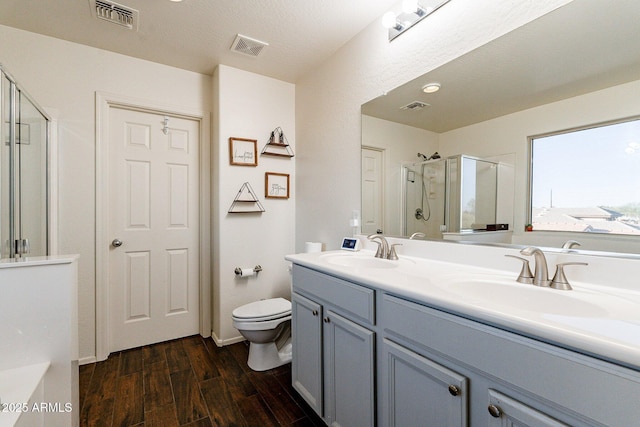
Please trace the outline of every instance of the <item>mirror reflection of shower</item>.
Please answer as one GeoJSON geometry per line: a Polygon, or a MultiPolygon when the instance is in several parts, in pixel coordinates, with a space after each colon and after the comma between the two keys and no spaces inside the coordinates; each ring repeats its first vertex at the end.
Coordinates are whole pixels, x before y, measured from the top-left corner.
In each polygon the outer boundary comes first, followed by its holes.
{"type": "Polygon", "coordinates": [[[444,222],[445,192],[445,161],[437,152],[430,156],[420,153],[416,154],[420,161],[413,163],[407,163],[402,166],[402,172],[404,177],[403,194],[403,235],[410,235],[417,233],[423,233],[428,238],[442,238],[441,226],[444,222]]]}

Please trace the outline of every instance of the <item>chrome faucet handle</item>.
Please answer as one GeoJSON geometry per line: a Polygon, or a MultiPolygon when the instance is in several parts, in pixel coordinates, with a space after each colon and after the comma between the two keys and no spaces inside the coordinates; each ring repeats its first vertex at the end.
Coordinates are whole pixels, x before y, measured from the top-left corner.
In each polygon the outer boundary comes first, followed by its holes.
{"type": "Polygon", "coordinates": [[[399,259],[396,252],[395,247],[399,245],[402,246],[402,244],[401,243],[391,244],[389,251],[389,255],[388,253],[387,259],[392,260],[397,260],[399,259]]]}
{"type": "Polygon", "coordinates": [[[572,288],[567,279],[564,273],[564,266],[569,265],[582,265],[586,266],[589,263],[577,262],[569,262],[565,263],[561,263],[556,265],[556,271],[551,281],[550,286],[551,288],[561,290],[571,290],[572,288]]]}
{"type": "Polygon", "coordinates": [[[376,258],[382,258],[382,246],[381,242],[376,241],[372,239],[371,240],[378,245],[377,248],[375,255],[376,258]]]}
{"type": "Polygon", "coordinates": [[[533,284],[534,276],[531,271],[529,264],[529,260],[524,258],[512,255],[504,255],[507,257],[514,258],[522,261],[522,268],[517,279],[516,278],[517,282],[527,284],[533,284]]]}

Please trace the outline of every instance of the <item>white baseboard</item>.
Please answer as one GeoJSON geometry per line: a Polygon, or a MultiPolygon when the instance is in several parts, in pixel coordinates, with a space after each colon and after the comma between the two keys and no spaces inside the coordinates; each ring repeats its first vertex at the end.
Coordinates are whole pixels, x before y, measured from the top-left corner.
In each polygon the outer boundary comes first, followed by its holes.
{"type": "Polygon", "coordinates": [[[211,336],[213,340],[218,347],[222,347],[228,345],[234,344],[245,340],[245,338],[241,336],[239,336],[224,340],[219,339],[212,330],[211,335],[211,336]]]}
{"type": "Polygon", "coordinates": [[[79,365],[83,365],[97,362],[97,360],[95,356],[88,356],[90,357],[86,357],[79,359],[78,363],[79,365]]]}

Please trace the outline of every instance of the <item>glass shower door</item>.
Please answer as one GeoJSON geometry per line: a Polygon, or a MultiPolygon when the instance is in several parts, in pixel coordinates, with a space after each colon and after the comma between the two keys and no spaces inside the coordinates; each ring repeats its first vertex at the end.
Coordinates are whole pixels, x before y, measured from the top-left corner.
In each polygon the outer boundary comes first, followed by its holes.
{"type": "Polygon", "coordinates": [[[1,91],[0,96],[1,101],[0,109],[2,120],[0,124],[0,186],[0,258],[5,258],[10,257],[11,242],[12,238],[10,231],[12,228],[12,214],[11,203],[12,195],[10,190],[12,187],[11,182],[11,169],[12,147],[9,142],[10,141],[9,126],[10,121],[11,101],[10,97],[11,91],[11,82],[4,74],[0,74],[0,87],[1,91]]]}
{"type": "Polygon", "coordinates": [[[47,180],[49,121],[42,111],[4,70],[0,69],[0,115],[1,119],[0,128],[0,259],[19,256],[43,256],[48,254],[48,184],[47,180]]]}
{"type": "Polygon", "coordinates": [[[47,255],[48,240],[47,225],[47,151],[48,121],[40,112],[23,92],[19,92],[19,118],[16,128],[16,143],[19,167],[19,186],[16,196],[17,200],[16,207],[17,228],[20,240],[18,249],[23,251],[23,255],[36,256],[47,255]]]}

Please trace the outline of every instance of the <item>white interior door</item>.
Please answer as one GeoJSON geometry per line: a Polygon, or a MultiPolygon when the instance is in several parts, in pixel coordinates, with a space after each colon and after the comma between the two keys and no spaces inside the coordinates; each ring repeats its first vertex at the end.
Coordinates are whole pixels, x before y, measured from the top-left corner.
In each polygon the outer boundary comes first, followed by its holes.
{"type": "Polygon", "coordinates": [[[199,333],[199,173],[198,169],[199,123],[194,120],[170,117],[157,114],[111,107],[109,117],[109,235],[112,240],[109,253],[109,326],[110,352],[199,333]]]}
{"type": "Polygon", "coordinates": [[[384,151],[377,149],[363,147],[361,151],[362,185],[361,183],[362,199],[362,234],[371,234],[383,231],[383,181],[384,177],[383,164],[384,151]]]}

